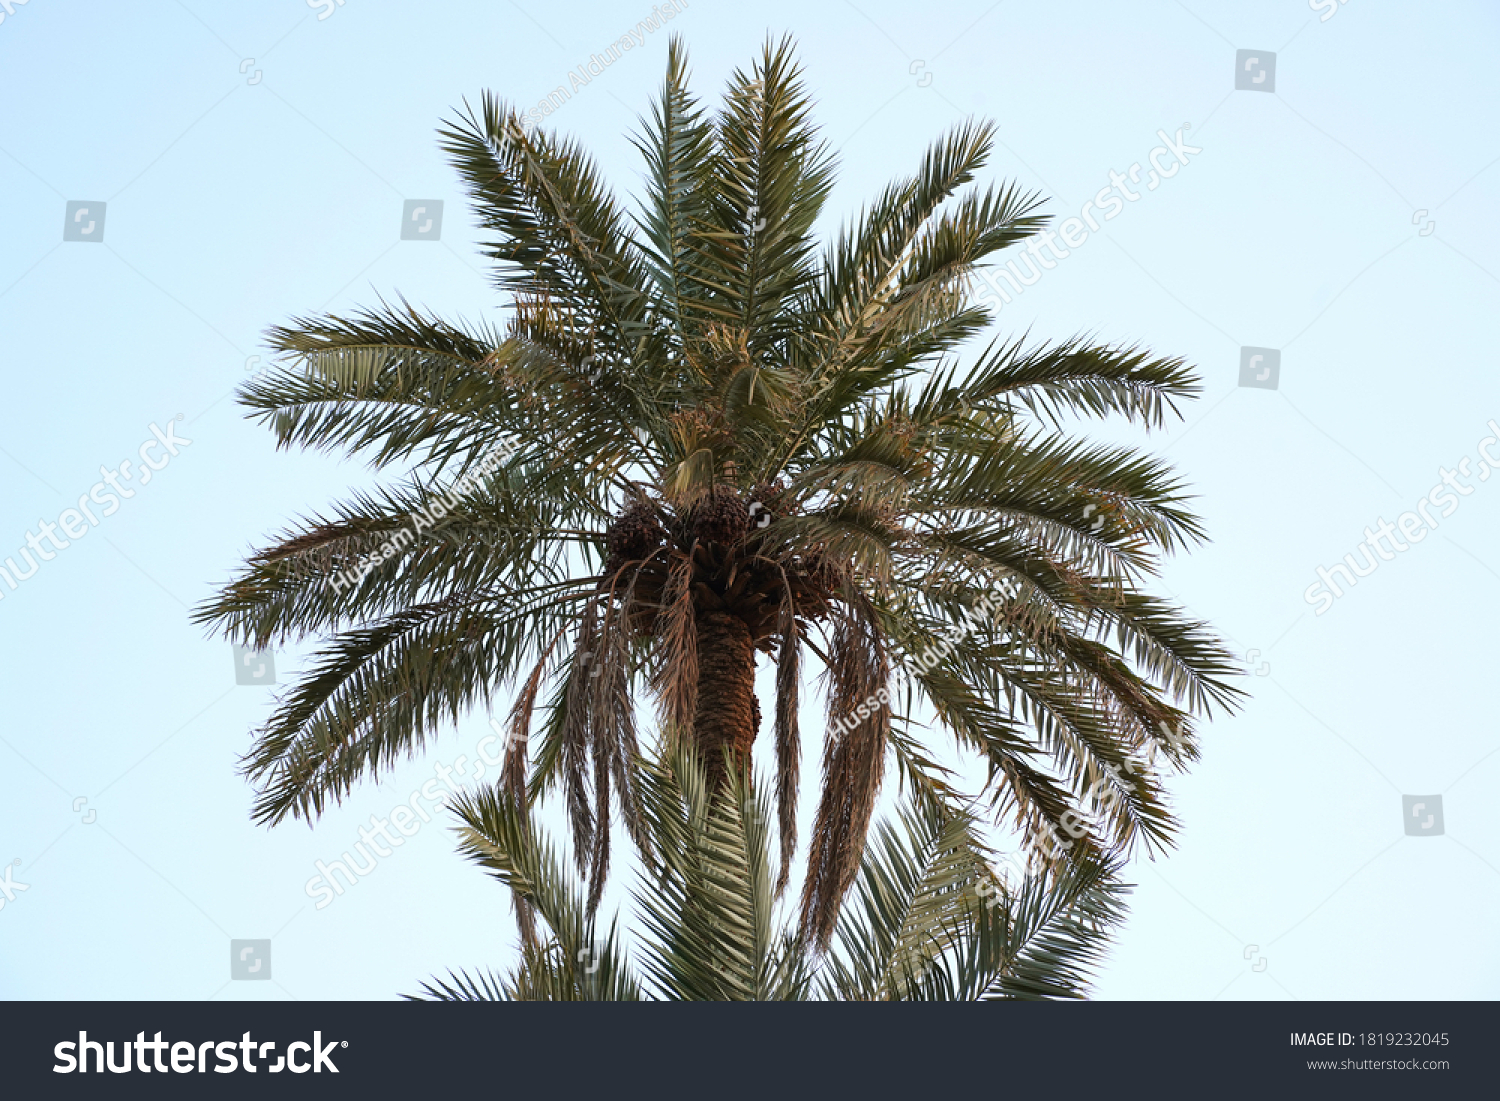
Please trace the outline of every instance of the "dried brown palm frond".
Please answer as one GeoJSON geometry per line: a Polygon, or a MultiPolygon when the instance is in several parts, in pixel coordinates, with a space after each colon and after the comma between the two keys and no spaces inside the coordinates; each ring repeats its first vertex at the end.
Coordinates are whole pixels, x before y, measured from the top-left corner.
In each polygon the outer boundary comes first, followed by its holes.
{"type": "Polygon", "coordinates": [[[834,733],[825,743],[822,794],[812,832],[809,870],[802,901],[803,934],[819,945],[826,944],[836,921],[840,904],[857,871],[884,772],[885,753],[891,727],[890,670],[884,641],[865,602],[855,599],[836,620],[831,640],[827,672],[829,724],[834,733]]]}

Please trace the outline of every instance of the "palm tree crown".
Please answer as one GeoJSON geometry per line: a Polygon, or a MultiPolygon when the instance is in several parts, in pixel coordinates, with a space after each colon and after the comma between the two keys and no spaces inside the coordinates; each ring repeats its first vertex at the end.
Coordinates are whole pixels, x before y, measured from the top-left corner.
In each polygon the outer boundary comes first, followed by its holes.
{"type": "Polygon", "coordinates": [[[758,652],[776,663],[771,726],[782,889],[795,851],[803,659],[822,666],[829,724],[801,909],[804,933],[826,944],[857,871],[888,757],[922,798],[955,801],[958,792],[903,718],[922,705],[988,770],[985,790],[995,816],[1028,831],[1069,831],[1069,860],[1168,844],[1174,827],[1155,768],[1131,766],[1145,756],[1181,766],[1198,755],[1190,718],[1235,704],[1231,657],[1204,626],[1142,589],[1163,555],[1204,538],[1172,471],[1150,456],[1065,435],[1068,418],[1115,415],[1155,428],[1198,388],[1182,362],[1080,338],[1049,347],[997,340],[962,369],[956,353],[992,320],[969,291],[978,265],[1045,226],[1036,195],[971,185],[991,150],[992,126],[969,121],[937,140],[912,176],[889,186],[826,246],[812,235],[833,181],[833,158],[814,126],[787,40],[732,76],[721,108],[710,114],[689,95],[684,51],[673,41],[663,91],[636,142],[648,165],[646,192],[634,213],[619,205],[576,144],[521,125],[516,111],[489,95],[444,126],[440,138],[466,184],[509,310],[504,329],[444,322],[403,302],[349,315],[301,319],[270,334],[283,365],[244,388],[240,400],[287,445],[334,449],[409,468],[408,482],[363,494],[286,532],[197,614],[199,621],[258,647],[313,634],[328,641],[259,733],[244,768],[260,785],[256,819],[310,816],[509,684],[516,686],[502,791],[518,806],[559,788],[595,905],[608,867],[612,816],[643,842],[634,700],[655,701],[664,746],[694,746],[715,785],[745,781],[762,716],[753,685],[758,652]]]}

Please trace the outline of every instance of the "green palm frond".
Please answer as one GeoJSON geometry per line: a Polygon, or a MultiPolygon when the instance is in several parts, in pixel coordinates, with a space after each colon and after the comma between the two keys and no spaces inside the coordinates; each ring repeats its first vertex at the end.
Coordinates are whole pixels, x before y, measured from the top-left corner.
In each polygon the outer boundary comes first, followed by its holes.
{"type": "MultiPolygon", "coordinates": [[[[615,927],[600,931],[582,888],[559,859],[550,841],[533,827],[528,814],[500,792],[493,789],[457,797],[451,807],[460,820],[460,850],[527,902],[551,933],[547,945],[528,946],[523,956],[522,974],[511,977],[506,984],[512,998],[516,991],[547,992],[552,1000],[640,1000],[642,989],[622,950],[615,927]]],[[[470,981],[460,988],[472,993],[477,987],[470,981]]]]}
{"type": "Polygon", "coordinates": [[[645,766],[645,853],[649,856],[633,901],[642,925],[636,938],[641,980],[618,947],[615,925],[601,941],[564,867],[523,816],[494,794],[467,798],[458,804],[463,849],[534,904],[548,931],[542,944],[522,944],[520,963],[508,974],[453,972],[425,983],[418,998],[451,1001],[541,1000],[800,1001],[1063,999],[1083,997],[1123,917],[1124,888],[1114,862],[1081,862],[1054,874],[1026,874],[1013,883],[996,874],[973,817],[936,800],[914,798],[878,827],[858,871],[857,884],[826,949],[795,927],[777,928],[770,877],[772,854],[765,805],[743,781],[715,789],[691,752],[645,766]]]}
{"type": "Polygon", "coordinates": [[[425,1000],[459,1002],[471,1002],[517,1000],[513,995],[513,988],[502,978],[489,971],[474,972],[450,971],[446,979],[435,978],[422,984],[422,996],[407,996],[407,1000],[425,1000]]]}

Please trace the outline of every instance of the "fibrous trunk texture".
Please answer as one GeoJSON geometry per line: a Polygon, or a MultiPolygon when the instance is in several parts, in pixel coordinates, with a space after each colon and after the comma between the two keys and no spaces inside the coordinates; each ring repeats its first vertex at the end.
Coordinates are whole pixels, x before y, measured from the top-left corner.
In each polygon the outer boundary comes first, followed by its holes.
{"type": "Polygon", "coordinates": [[[701,760],[715,785],[725,777],[725,750],[731,751],[731,760],[742,775],[748,776],[753,745],[759,718],[754,692],[754,647],[750,630],[741,617],[724,611],[703,611],[697,619],[697,651],[699,674],[693,733],[701,760]]]}

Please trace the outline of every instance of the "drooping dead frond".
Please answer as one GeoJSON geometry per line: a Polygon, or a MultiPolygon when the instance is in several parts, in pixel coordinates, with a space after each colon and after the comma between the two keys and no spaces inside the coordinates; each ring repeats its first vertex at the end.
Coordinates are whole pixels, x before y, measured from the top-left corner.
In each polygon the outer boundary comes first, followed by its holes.
{"type": "Polygon", "coordinates": [[[594,768],[595,828],[590,864],[588,909],[591,915],[600,899],[608,869],[610,846],[610,799],[612,788],[617,794],[622,816],[630,833],[638,839],[642,836],[632,766],[638,754],[631,683],[631,660],[627,622],[634,586],[628,585],[617,601],[612,598],[605,607],[590,663],[588,695],[594,768]]]}
{"type": "MultiPolygon", "coordinates": [[[[562,636],[560,632],[546,649],[521,687],[507,719],[505,748],[499,789],[515,808],[523,823],[529,825],[527,785],[528,749],[531,719],[541,685],[546,676],[549,662],[562,636]]],[[[534,908],[521,893],[512,890],[512,900],[523,945],[526,950],[536,950],[534,908]]]]}
{"type": "Polygon", "coordinates": [[[775,713],[776,791],[780,845],[780,868],[775,887],[778,896],[784,891],[789,879],[791,862],[796,846],[796,808],[799,783],[801,748],[798,721],[801,645],[795,605],[788,592],[783,600],[779,627],[780,639],[777,662],[775,713]]]}
{"type": "Polygon", "coordinates": [[[566,699],[561,748],[564,790],[571,827],[575,838],[574,855],[581,873],[586,873],[594,843],[595,817],[590,803],[587,776],[588,759],[594,727],[590,720],[590,707],[592,703],[591,678],[598,670],[593,661],[599,642],[597,601],[591,601],[580,623],[565,691],[566,699]]]}
{"type": "Polygon", "coordinates": [[[664,625],[661,631],[661,655],[654,673],[653,688],[658,701],[661,720],[671,739],[691,739],[697,699],[698,669],[696,613],[691,587],[694,571],[693,555],[697,550],[696,543],[690,553],[673,555],[664,592],[660,620],[664,625]]]}
{"type": "Polygon", "coordinates": [[[824,946],[833,932],[841,901],[857,871],[882,778],[885,751],[891,727],[889,664],[885,643],[868,608],[857,596],[852,603],[845,603],[835,622],[827,669],[830,730],[825,744],[823,792],[813,829],[808,874],[802,901],[802,919],[805,936],[824,946]]]}

